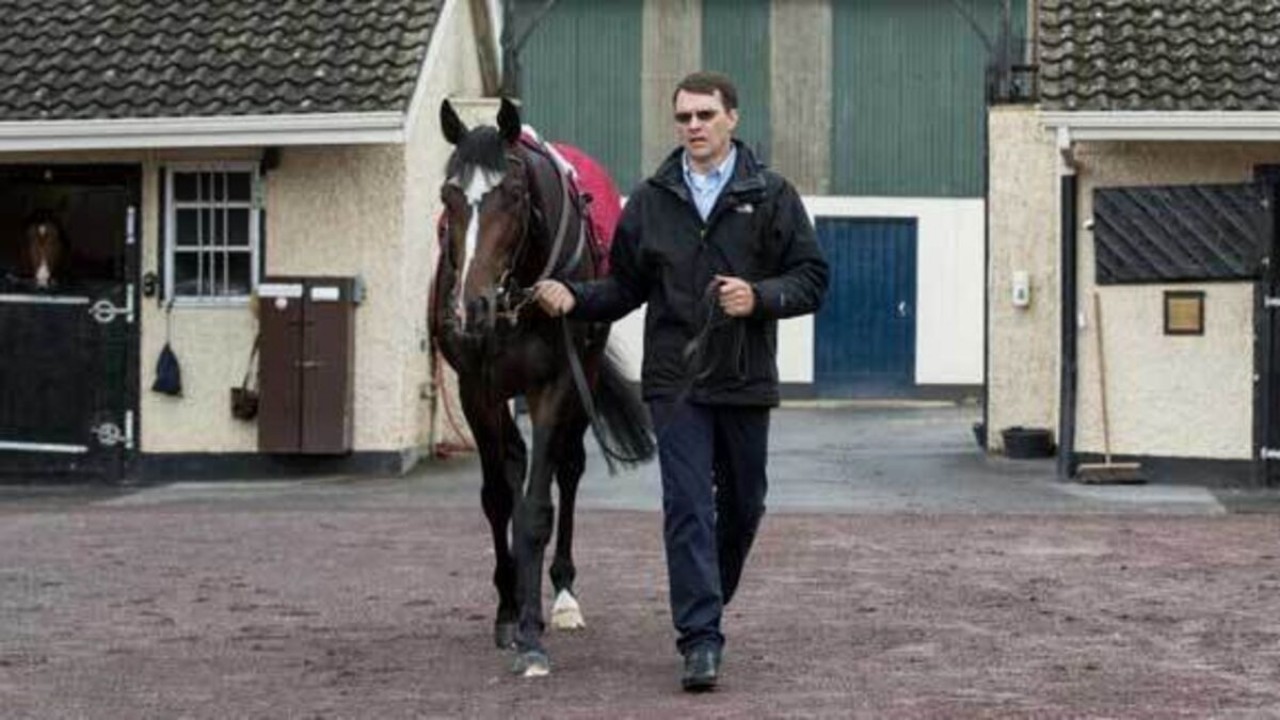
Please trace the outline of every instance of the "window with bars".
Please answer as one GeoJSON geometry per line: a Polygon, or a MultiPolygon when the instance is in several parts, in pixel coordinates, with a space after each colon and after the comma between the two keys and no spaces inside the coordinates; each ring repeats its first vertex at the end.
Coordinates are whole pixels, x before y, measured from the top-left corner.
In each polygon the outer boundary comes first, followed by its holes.
{"type": "Polygon", "coordinates": [[[248,163],[171,167],[166,175],[165,264],[166,298],[213,303],[244,301],[257,288],[260,246],[260,207],[256,166],[248,163]]]}

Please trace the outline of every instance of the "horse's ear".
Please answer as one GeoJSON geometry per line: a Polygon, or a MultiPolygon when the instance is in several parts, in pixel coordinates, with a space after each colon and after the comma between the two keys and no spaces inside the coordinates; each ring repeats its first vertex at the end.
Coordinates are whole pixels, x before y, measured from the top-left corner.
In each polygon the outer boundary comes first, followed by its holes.
{"type": "Polygon", "coordinates": [[[445,138],[450,144],[457,145],[467,133],[467,128],[459,117],[449,101],[446,99],[441,103],[440,114],[441,129],[445,138]]]}
{"type": "Polygon", "coordinates": [[[502,138],[509,144],[513,144],[519,140],[522,130],[522,126],[518,109],[510,100],[504,97],[502,100],[497,118],[499,130],[502,138]]]}

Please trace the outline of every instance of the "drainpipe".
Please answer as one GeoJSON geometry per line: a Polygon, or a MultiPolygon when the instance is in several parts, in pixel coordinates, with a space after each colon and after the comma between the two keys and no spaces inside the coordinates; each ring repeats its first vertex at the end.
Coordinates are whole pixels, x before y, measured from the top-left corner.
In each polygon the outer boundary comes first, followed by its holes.
{"type": "Polygon", "coordinates": [[[1057,473],[1059,479],[1065,481],[1070,479],[1075,469],[1074,439],[1076,422],[1077,356],[1077,215],[1078,185],[1077,166],[1069,128],[1061,127],[1057,131],[1057,143],[1059,158],[1061,223],[1060,230],[1061,246],[1060,250],[1061,310],[1059,425],[1058,435],[1057,473]]]}

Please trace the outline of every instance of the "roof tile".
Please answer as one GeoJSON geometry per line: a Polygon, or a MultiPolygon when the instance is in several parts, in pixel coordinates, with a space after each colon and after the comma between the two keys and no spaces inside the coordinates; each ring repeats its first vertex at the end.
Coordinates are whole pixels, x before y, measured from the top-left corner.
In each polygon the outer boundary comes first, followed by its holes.
{"type": "Polygon", "coordinates": [[[395,111],[406,111],[443,0],[186,0],[180,3],[163,0],[0,0],[0,117],[0,121],[395,111]]]}
{"type": "Polygon", "coordinates": [[[1145,111],[1280,110],[1280,0],[1042,0],[1040,12],[1041,101],[1046,109],[1063,110],[1145,111]]]}

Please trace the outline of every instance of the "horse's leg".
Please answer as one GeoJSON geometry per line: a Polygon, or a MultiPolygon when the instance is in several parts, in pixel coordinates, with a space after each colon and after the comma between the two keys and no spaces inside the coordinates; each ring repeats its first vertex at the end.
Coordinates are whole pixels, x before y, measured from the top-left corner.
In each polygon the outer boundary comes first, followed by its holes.
{"type": "Polygon", "coordinates": [[[541,580],[544,553],[552,532],[554,509],[551,497],[551,481],[555,470],[553,452],[557,445],[556,435],[565,429],[558,422],[564,415],[568,384],[566,377],[561,377],[559,381],[528,396],[533,439],[529,478],[523,495],[517,499],[513,524],[520,608],[520,617],[517,638],[518,655],[511,670],[527,677],[545,675],[550,672],[550,661],[541,641],[544,625],[542,609],[541,580]]]}
{"type": "Polygon", "coordinates": [[[550,575],[555,594],[551,617],[552,627],[558,630],[573,630],[585,628],[585,622],[573,588],[576,571],[572,555],[576,495],[585,464],[584,435],[588,422],[584,413],[577,413],[575,418],[558,437],[559,441],[555,473],[559,494],[559,514],[557,520],[555,555],[550,569],[550,575]]]}
{"type": "Polygon", "coordinates": [[[499,648],[515,646],[518,612],[516,565],[508,542],[508,528],[512,517],[515,493],[523,479],[526,459],[525,445],[505,403],[486,403],[479,399],[480,393],[465,383],[460,389],[464,412],[472,430],[481,459],[483,477],[481,495],[482,506],[490,526],[495,554],[493,581],[500,598],[494,627],[494,641],[499,648]]]}

